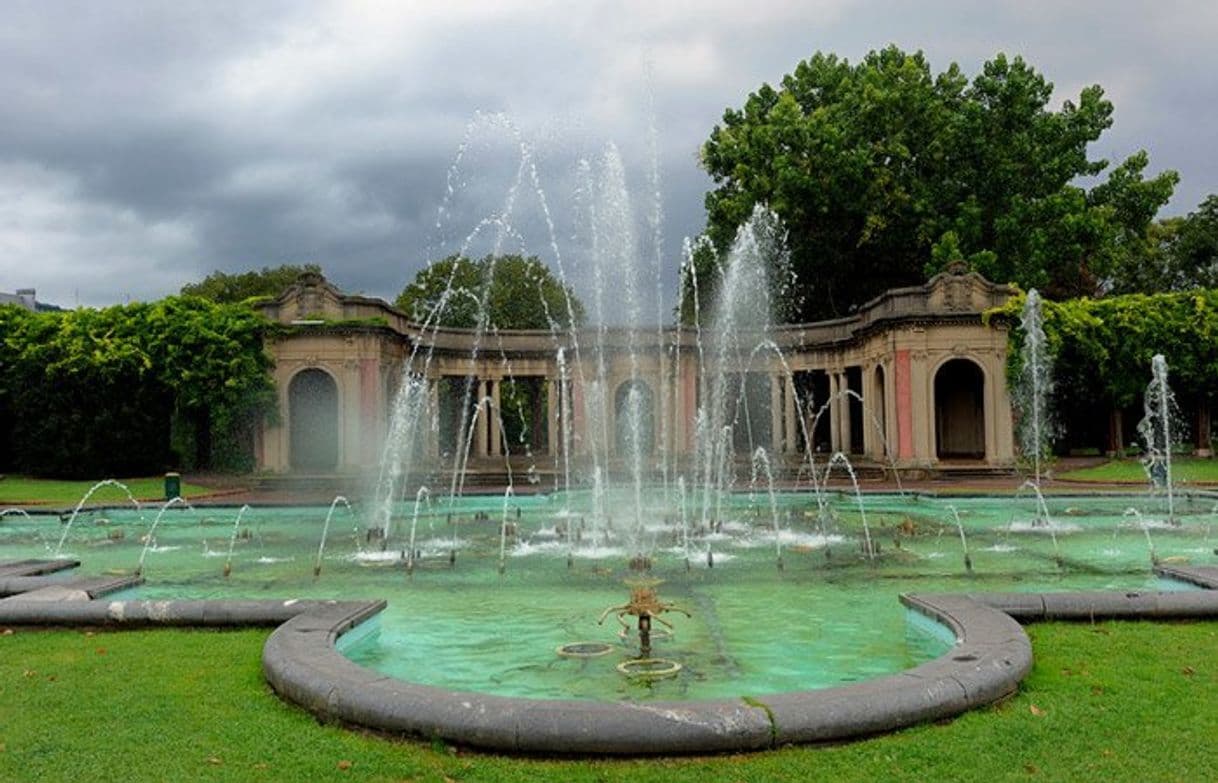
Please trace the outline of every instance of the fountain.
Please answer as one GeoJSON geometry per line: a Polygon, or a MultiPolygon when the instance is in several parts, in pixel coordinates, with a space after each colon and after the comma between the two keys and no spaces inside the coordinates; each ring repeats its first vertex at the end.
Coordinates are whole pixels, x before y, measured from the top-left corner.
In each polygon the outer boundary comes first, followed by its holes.
{"type": "Polygon", "coordinates": [[[949,505],[948,508],[951,513],[960,538],[963,555],[963,560],[965,567],[966,573],[973,573],[973,564],[963,524],[960,517],[959,511],[955,505],[949,505]]]}
{"type": "Polygon", "coordinates": [[[1144,418],[1138,423],[1138,430],[1143,438],[1145,449],[1143,465],[1151,482],[1152,489],[1165,491],[1166,496],[1167,518],[1173,525],[1176,521],[1174,503],[1172,473],[1172,447],[1180,429],[1174,426],[1176,415],[1175,399],[1168,383],[1168,366],[1163,354],[1156,354],[1152,359],[1152,378],[1146,389],[1144,397],[1144,418]]]}
{"type": "Polygon", "coordinates": [[[91,497],[100,489],[107,486],[113,486],[122,490],[137,511],[141,508],[139,501],[133,496],[129,488],[121,482],[115,479],[106,479],[98,482],[88,489],[74,508],[64,527],[61,535],[53,553],[56,557],[62,553],[63,546],[73,525],[82,509],[91,497]]]}
{"type": "MultiPolygon", "coordinates": [[[[838,429],[828,456],[813,442],[823,414],[832,421],[875,392],[868,383],[861,392],[835,381],[827,396],[796,380],[810,366],[785,355],[773,324],[775,278],[788,264],[781,226],[765,208],[756,209],[702,283],[716,288],[714,298],[701,291],[693,258],[709,239],[685,243],[693,324],[687,329],[664,329],[660,276],[656,275],[656,324],[645,323],[640,266],[621,156],[612,149],[581,168],[576,205],[587,221],[577,228],[592,259],[594,325],[577,329],[569,301],[566,314],[545,312],[550,329],[511,356],[485,305],[495,265],[480,291],[447,290],[419,320],[402,367],[365,527],[380,553],[328,534],[339,503],[360,520],[342,495],[331,501],[316,539],[321,510],[280,512],[241,508],[233,521],[223,578],[200,564],[194,529],[162,522],[167,502],[148,530],[137,568],[155,546],[173,584],[145,588],[151,597],[263,597],[267,585],[306,599],[388,599],[375,628],[361,627],[338,640],[341,654],[386,676],[476,696],[588,700],[596,705],[653,700],[663,705],[638,714],[678,714],[671,703],[795,692],[890,675],[955,649],[950,635],[920,627],[892,597],[898,592],[940,591],[974,573],[995,589],[1023,590],[1040,579],[1055,586],[1140,590],[1156,585],[1142,557],[1135,566],[1103,555],[1129,501],[1098,499],[1085,504],[1086,525],[1057,525],[1050,512],[1067,513],[1039,491],[1048,425],[1049,364],[1035,306],[1025,314],[1033,402],[1027,410],[1036,510],[1027,542],[1007,543],[1021,529],[1009,518],[1010,498],[940,500],[930,495],[864,493],[865,469],[896,465],[888,441],[909,440],[882,412],[849,427],[883,450],[867,449],[872,465],[860,461],[838,429]],[[553,492],[538,476],[532,450],[509,441],[498,394],[481,384],[512,382],[531,360],[553,368],[547,436],[555,442],[553,492]],[[637,634],[638,649],[612,667],[596,662],[621,646],[591,639],[598,609],[613,600],[624,580],[630,600],[600,612],[596,627],[615,614],[629,644],[637,634]],[[233,551],[244,519],[252,519],[268,552],[233,571],[233,551]],[[479,306],[479,323],[465,334],[443,328],[445,309],[463,297],[479,306]],[[933,530],[951,515],[965,563],[945,569],[933,530]],[[478,496],[472,476],[501,459],[507,485],[478,496]],[[443,429],[437,380],[444,376],[461,386],[443,429]],[[878,536],[895,529],[907,532],[894,553],[881,555],[878,536]],[[660,583],[673,586],[685,609],[659,598],[660,583]],[[426,568],[432,560],[454,564],[460,547],[463,568],[426,568]],[[684,614],[679,638],[671,634],[670,614],[684,614]],[[851,491],[829,491],[838,470],[851,491]],[[757,493],[741,493],[745,476],[757,493]]],[[[514,210],[531,185],[541,205],[559,280],[568,281],[531,152],[521,141],[521,163],[500,210],[477,225],[459,250],[488,235],[495,255],[520,237],[514,210]]],[[[0,545],[5,558],[39,553],[36,520],[5,520],[0,545]]],[[[1148,521],[1140,522],[1153,558],[1192,556],[1201,526],[1185,526],[1151,544],[1148,521]]],[[[134,543],[77,536],[100,568],[131,556],[134,543]]],[[[88,494],[61,533],[59,552],[88,494]]],[[[890,393],[909,381],[895,369],[890,393]]],[[[651,239],[658,264],[658,208],[651,239]]]]}
{"type": "MultiPolygon", "coordinates": [[[[156,531],[166,511],[173,506],[177,505],[194,510],[181,496],[175,496],[167,501],[162,505],[149,528],[143,537],[144,541],[135,571],[135,576],[141,576],[144,571],[145,560],[149,551],[156,547],[156,531]]],[[[84,501],[77,505],[77,512],[84,501]]],[[[73,519],[76,517],[74,512],[73,519]]]]}
{"type": "Polygon", "coordinates": [[[1015,387],[1014,402],[1019,415],[1019,437],[1022,454],[1032,461],[1033,473],[1032,481],[1039,487],[1042,482],[1042,459],[1049,453],[1052,430],[1050,401],[1053,389],[1052,372],[1052,358],[1048,350],[1044,329],[1041,298],[1036,289],[1030,289],[1027,295],[1021,318],[1021,327],[1024,337],[1021,352],[1021,364],[1018,382],[1015,387]]]}
{"type": "MultiPolygon", "coordinates": [[[[339,503],[344,504],[348,512],[354,518],[354,513],[348,500],[343,495],[338,495],[332,500],[324,520],[321,537],[318,545],[316,557],[313,569],[313,575],[315,578],[320,576],[325,548],[331,521],[335,510],[339,503]]],[[[357,532],[354,537],[358,543],[359,537],[357,532]]]]}
{"type": "Polygon", "coordinates": [[[227,555],[223,570],[224,577],[231,576],[232,566],[232,560],[240,526],[243,516],[250,508],[248,504],[244,504],[239,510],[234,521],[232,533],[230,537],[227,555]]]}
{"type": "MultiPolygon", "coordinates": [[[[579,712],[625,707],[635,714],[687,714],[715,700],[739,702],[740,693],[753,694],[766,706],[817,688],[829,699],[843,683],[878,679],[875,689],[918,679],[899,674],[912,664],[948,665],[969,654],[924,619],[913,619],[893,597],[898,592],[1028,591],[1043,585],[1076,590],[1119,589],[1122,597],[1162,588],[1147,566],[1146,549],[1156,563],[1214,562],[1202,552],[1211,505],[1178,508],[1183,525],[1158,527],[1158,521],[1126,512],[1138,498],[1035,498],[1039,516],[1059,536],[1055,543],[1029,522],[1019,547],[1008,546],[1010,499],[829,492],[822,501],[847,542],[828,560],[815,497],[808,491],[771,491],[763,460],[757,453],[756,493],[723,492],[713,528],[696,524],[704,499],[686,491],[679,470],[671,493],[680,505],[645,529],[646,564],[632,574],[634,489],[626,481],[598,500],[590,492],[482,495],[428,510],[425,490],[393,509],[403,536],[416,533],[401,560],[360,552],[360,537],[325,537],[326,579],[313,581],[322,517],[340,514],[341,499],[313,509],[242,509],[240,522],[224,520],[229,544],[247,528],[264,531],[265,556],[245,559],[225,577],[199,551],[201,512],[167,503],[146,540],[108,540],[106,525],[78,525],[73,547],[88,553],[86,574],[104,572],[156,549],[158,577],[138,595],[160,611],[178,599],[258,599],[288,595],[295,599],[388,600],[375,623],[362,624],[339,638],[339,652],[367,671],[381,693],[409,693],[417,682],[429,693],[455,692],[472,705],[486,699],[520,699],[519,709],[549,711],[537,699],[554,699],[579,712]],[[428,536],[429,521],[450,514],[472,524],[463,525],[461,570],[416,568],[423,558],[441,558],[450,544],[446,528],[428,536]],[[606,524],[614,551],[578,531],[597,505],[620,512],[626,524],[606,524]],[[859,503],[874,534],[899,526],[905,534],[898,549],[884,558],[867,550],[859,503]],[[1113,530],[1136,525],[1147,542],[1123,557],[1111,555],[1113,530]],[[954,525],[966,563],[947,566],[934,533],[954,525]],[[715,571],[687,570],[687,555],[714,547],[715,571]],[[769,536],[780,539],[785,570],[776,574],[769,536]],[[601,627],[614,614],[624,639],[611,638],[601,627]],[[412,579],[401,579],[403,561],[417,565],[412,579]],[[510,565],[510,580],[494,576],[505,559],[510,565]],[[623,581],[629,588],[628,599],[613,601],[623,581]]],[[[38,532],[60,525],[54,514],[8,514],[0,528],[0,559],[13,561],[44,553],[38,532]]],[[[651,486],[641,496],[645,512],[667,508],[663,486],[651,486]]],[[[112,524],[132,525],[138,511],[114,511],[112,524]]],[[[832,469],[845,471],[845,463],[831,458],[832,469]]],[[[294,601],[274,601],[277,612],[294,601]]]]}
{"type": "Polygon", "coordinates": [[[689,613],[674,604],[660,601],[655,588],[663,582],[659,580],[638,580],[626,582],[631,591],[628,603],[605,609],[598,620],[598,626],[611,614],[615,615],[625,634],[631,629],[625,619],[626,615],[636,617],[639,642],[639,654],[633,665],[618,669],[627,675],[639,674],[643,676],[656,676],[657,672],[663,672],[662,676],[670,676],[680,670],[680,665],[673,667],[673,662],[662,659],[652,658],[652,621],[659,623],[671,633],[674,627],[660,615],[673,611],[692,618],[689,613]]]}

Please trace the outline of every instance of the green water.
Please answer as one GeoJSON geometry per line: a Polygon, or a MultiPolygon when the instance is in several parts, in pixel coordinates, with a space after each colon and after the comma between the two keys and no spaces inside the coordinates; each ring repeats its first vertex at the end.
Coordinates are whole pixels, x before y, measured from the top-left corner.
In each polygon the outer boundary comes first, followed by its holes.
{"type": "MultiPolygon", "coordinates": [[[[941,654],[951,642],[944,629],[906,612],[896,598],[900,592],[1171,588],[1150,573],[1150,547],[1160,559],[1197,564],[1218,564],[1210,534],[1212,502],[1183,503],[1178,525],[1166,526],[1156,502],[1143,496],[1051,500],[1056,540],[1035,522],[1031,498],[934,499],[922,497],[868,496],[864,512],[880,556],[868,561],[861,548],[862,518],[852,498],[833,498],[831,521],[818,522],[815,502],[806,492],[778,496],[783,568],[778,570],[768,497],[739,494],[722,510],[723,532],[693,539],[687,568],[679,511],[649,509],[642,544],[589,548],[588,495],[509,499],[508,518],[518,529],[499,574],[499,537],[503,498],[467,498],[451,511],[440,504],[422,512],[415,546],[423,553],[411,575],[403,564],[413,502],[399,508],[385,552],[362,533],[366,510],[338,507],[333,516],[319,579],[312,576],[327,508],[251,509],[245,515],[233,551],[230,577],[223,574],[237,509],[171,509],[164,514],[143,565],[148,584],[123,597],[166,598],[386,598],[390,606],[378,619],[343,637],[342,649],[350,658],[395,677],[451,688],[539,698],[686,699],[731,697],[831,686],[897,672],[941,654]],[[655,640],[653,654],[682,664],[678,677],[651,683],[632,682],[615,671],[616,664],[637,654],[637,639],[620,639],[614,616],[597,625],[602,610],[628,600],[629,554],[641,548],[650,554],[659,596],[693,615],[667,614],[676,632],[655,640]],[[555,648],[579,640],[614,644],[611,655],[588,660],[561,658],[555,648]],[[974,569],[970,574],[949,504],[959,511],[974,569]],[[578,528],[582,518],[585,532],[575,552],[554,528],[578,528]],[[456,566],[448,565],[456,529],[456,566]],[[714,553],[714,568],[707,568],[707,547],[714,553]],[[1138,507],[1142,520],[1125,511],[1138,507]]],[[[134,571],[157,508],[83,513],[68,534],[62,554],[82,560],[81,575],[134,571]]],[[[58,517],[0,518],[0,559],[49,556],[64,529],[58,517]]],[[[632,499],[614,498],[619,528],[633,531],[632,499]]],[[[700,521],[701,505],[691,501],[685,517],[700,521]]]]}

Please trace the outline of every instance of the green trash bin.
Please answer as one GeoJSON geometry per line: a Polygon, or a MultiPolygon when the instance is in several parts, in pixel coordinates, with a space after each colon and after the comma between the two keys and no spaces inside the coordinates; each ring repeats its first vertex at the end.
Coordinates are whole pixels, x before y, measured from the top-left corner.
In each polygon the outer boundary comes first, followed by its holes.
{"type": "Polygon", "coordinates": [[[181,478],[179,473],[175,472],[170,472],[165,474],[164,481],[164,488],[165,500],[170,500],[181,495],[181,478]]]}

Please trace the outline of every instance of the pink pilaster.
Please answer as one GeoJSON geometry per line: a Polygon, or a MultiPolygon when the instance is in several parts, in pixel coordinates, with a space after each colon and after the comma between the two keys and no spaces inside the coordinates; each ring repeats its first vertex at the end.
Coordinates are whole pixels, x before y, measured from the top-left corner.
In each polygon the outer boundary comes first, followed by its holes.
{"type": "Polygon", "coordinates": [[[368,464],[376,462],[379,437],[377,436],[378,420],[378,400],[380,392],[380,378],[378,360],[369,358],[360,360],[360,428],[362,435],[361,453],[363,463],[368,464]]]}
{"type": "Polygon", "coordinates": [[[685,427],[685,454],[692,453],[696,437],[695,426],[697,411],[697,390],[698,374],[691,361],[688,365],[691,369],[681,374],[682,380],[682,408],[680,415],[685,427]]]}
{"type": "Polygon", "coordinates": [[[903,459],[913,458],[913,424],[911,364],[910,350],[895,350],[895,391],[897,430],[897,457],[903,459]]]}
{"type": "Polygon", "coordinates": [[[569,380],[571,391],[570,395],[571,437],[573,454],[581,451],[579,444],[583,442],[585,431],[584,402],[584,391],[577,377],[569,380]]]}

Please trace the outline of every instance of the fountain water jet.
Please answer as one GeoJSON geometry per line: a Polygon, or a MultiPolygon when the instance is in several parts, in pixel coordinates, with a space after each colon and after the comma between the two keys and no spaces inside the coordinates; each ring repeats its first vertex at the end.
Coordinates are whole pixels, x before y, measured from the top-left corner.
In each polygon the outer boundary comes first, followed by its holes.
{"type": "Polygon", "coordinates": [[[239,510],[234,521],[233,530],[230,539],[226,560],[223,569],[223,574],[226,578],[231,575],[232,567],[232,560],[239,528],[243,516],[250,508],[248,504],[243,504],[239,510]]]}
{"type": "Polygon", "coordinates": [[[874,547],[863,501],[856,474],[852,465],[846,455],[837,451],[830,459],[825,469],[825,481],[827,482],[830,470],[835,464],[841,464],[847,472],[853,488],[864,533],[864,543],[866,556],[873,564],[877,554],[874,547]]]}
{"type": "MultiPolygon", "coordinates": [[[[348,500],[343,495],[338,495],[332,501],[327,512],[323,525],[322,533],[317,552],[313,569],[313,574],[314,578],[319,577],[321,572],[325,546],[332,517],[337,506],[340,503],[344,504],[349,514],[355,519],[355,514],[348,500]]],[[[358,533],[354,536],[358,544],[359,538],[358,533]]]]}
{"type": "Polygon", "coordinates": [[[766,479],[772,530],[774,536],[776,565],[779,571],[784,570],[780,531],[780,525],[772,471],[767,453],[763,447],[758,447],[753,455],[754,473],[759,469],[764,473],[766,479]]]}
{"type": "Polygon", "coordinates": [[[949,505],[948,508],[952,515],[960,538],[963,554],[965,568],[968,573],[973,573],[973,565],[964,529],[958,509],[953,505],[949,505]]]}
{"type": "Polygon", "coordinates": [[[143,574],[145,560],[148,553],[155,545],[155,532],[163,516],[169,508],[175,505],[180,505],[189,510],[195,510],[182,497],[177,496],[165,502],[160,508],[145,536],[144,544],[134,573],[137,577],[143,574]]]}
{"type": "Polygon", "coordinates": [[[93,494],[103,487],[108,486],[114,486],[124,491],[128,499],[134,506],[137,512],[141,510],[141,506],[139,502],[132,494],[128,486],[115,479],[105,479],[94,484],[82,497],[75,507],[65,526],[53,553],[56,556],[60,555],[67,537],[76,519],[84,505],[93,494]]]}
{"type": "Polygon", "coordinates": [[[1143,463],[1153,488],[1166,490],[1167,518],[1170,523],[1177,524],[1174,506],[1172,472],[1173,420],[1175,409],[1175,399],[1168,383],[1168,367],[1163,354],[1156,354],[1152,359],[1152,379],[1146,388],[1144,399],[1145,417],[1138,423],[1138,431],[1143,436],[1146,452],[1143,463]]]}
{"type": "Polygon", "coordinates": [[[1021,350],[1022,367],[1013,399],[1019,412],[1020,445],[1025,458],[1031,457],[1033,464],[1033,480],[1038,487],[1042,480],[1042,459],[1048,451],[1052,431],[1050,401],[1053,388],[1052,373],[1052,358],[1048,352],[1043,323],[1041,296],[1032,288],[1028,293],[1021,317],[1021,327],[1024,333],[1024,341],[1021,350]]]}

